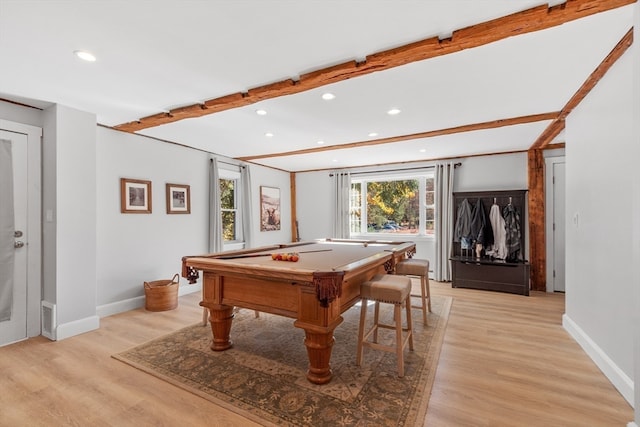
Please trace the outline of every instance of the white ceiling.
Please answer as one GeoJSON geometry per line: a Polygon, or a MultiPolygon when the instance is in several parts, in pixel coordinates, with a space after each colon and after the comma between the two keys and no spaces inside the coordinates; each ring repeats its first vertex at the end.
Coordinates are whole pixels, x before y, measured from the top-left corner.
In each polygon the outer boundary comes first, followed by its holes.
{"type": "MultiPolygon", "coordinates": [[[[251,89],[351,60],[360,60],[374,53],[435,36],[446,37],[456,30],[547,3],[527,0],[425,0],[417,1],[365,0],[178,0],[0,0],[0,98],[16,100],[42,108],[54,102],[96,114],[98,123],[113,126],[179,107],[251,89]],[[75,50],[88,50],[99,58],[93,63],[82,62],[72,54],[75,50]]],[[[143,130],[138,133],[234,158],[294,151],[324,147],[425,132],[509,118],[559,111],[633,24],[633,5],[570,22],[547,30],[521,35],[472,49],[358,77],[320,88],[194,119],[188,119],[143,130]],[[337,96],[333,101],[323,101],[320,96],[328,90],[337,96]],[[385,114],[392,106],[403,111],[395,117],[385,114]],[[263,117],[254,112],[261,107],[269,113],[263,117]]],[[[256,159],[255,163],[290,171],[298,171],[392,163],[524,150],[531,146],[550,122],[540,122],[362,147],[256,159]]]]}

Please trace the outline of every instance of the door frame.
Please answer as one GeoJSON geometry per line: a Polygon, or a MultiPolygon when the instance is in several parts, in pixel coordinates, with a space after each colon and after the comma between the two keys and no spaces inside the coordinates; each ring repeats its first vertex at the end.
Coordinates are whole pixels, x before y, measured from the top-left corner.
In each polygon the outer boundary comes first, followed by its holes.
{"type": "Polygon", "coordinates": [[[29,231],[29,240],[26,246],[27,254],[27,337],[39,336],[41,331],[42,270],[42,262],[41,258],[42,242],[41,201],[42,197],[41,170],[41,158],[42,128],[6,120],[0,118],[0,129],[7,131],[26,135],[28,142],[28,160],[27,189],[28,193],[27,224],[29,231]]]}
{"type": "Polygon", "coordinates": [[[554,284],[553,272],[555,255],[553,222],[554,218],[554,193],[553,172],[555,164],[566,163],[565,154],[557,156],[550,156],[545,158],[545,224],[546,268],[546,291],[551,293],[555,291],[553,284],[554,284]]]}

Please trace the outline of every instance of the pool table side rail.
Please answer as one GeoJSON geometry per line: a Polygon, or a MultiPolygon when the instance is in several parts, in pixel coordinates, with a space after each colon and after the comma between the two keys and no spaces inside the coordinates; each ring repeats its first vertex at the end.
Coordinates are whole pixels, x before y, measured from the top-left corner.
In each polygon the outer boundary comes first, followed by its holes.
{"type": "Polygon", "coordinates": [[[384,263],[391,260],[399,251],[384,251],[369,256],[360,260],[334,268],[325,270],[321,269],[307,269],[295,267],[295,263],[282,262],[277,264],[267,265],[236,263],[229,259],[220,259],[213,257],[183,257],[183,273],[185,266],[204,271],[212,271],[227,274],[245,275],[263,278],[271,278],[277,280],[289,280],[293,282],[313,282],[314,275],[342,272],[346,273],[368,265],[374,262],[384,263]]]}
{"type": "MultiPolygon", "coordinates": [[[[397,261],[406,256],[411,257],[415,252],[415,244],[411,242],[392,242],[399,247],[382,251],[356,261],[330,269],[311,269],[299,268],[289,263],[284,263],[269,265],[238,263],[224,257],[239,255],[263,254],[266,258],[271,251],[281,251],[286,248],[304,246],[319,242],[303,242],[305,243],[281,244],[246,250],[229,251],[220,253],[197,256],[186,256],[182,258],[182,275],[194,284],[199,276],[198,270],[210,272],[222,275],[240,277],[251,277],[265,280],[284,281],[303,286],[315,286],[319,300],[327,303],[327,288],[332,288],[330,300],[342,295],[342,276],[354,277],[362,270],[371,271],[370,265],[374,264],[385,267],[377,268],[379,273],[392,272],[397,261]],[[334,281],[331,286],[327,285],[329,280],[334,281]]],[[[329,243],[333,241],[362,243],[374,241],[356,241],[323,239],[329,243]]],[[[347,304],[352,305],[358,295],[350,295],[347,304]]]]}

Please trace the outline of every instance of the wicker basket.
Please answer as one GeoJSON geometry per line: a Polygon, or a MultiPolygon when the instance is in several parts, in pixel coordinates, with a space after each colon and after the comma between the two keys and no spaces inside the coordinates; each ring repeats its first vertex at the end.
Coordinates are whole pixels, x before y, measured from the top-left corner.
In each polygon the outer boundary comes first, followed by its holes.
{"type": "Polygon", "coordinates": [[[175,274],[172,280],[160,280],[148,282],[144,282],[145,296],[146,296],[145,305],[146,310],[151,311],[162,311],[171,310],[177,308],[178,304],[179,274],[175,274]]]}

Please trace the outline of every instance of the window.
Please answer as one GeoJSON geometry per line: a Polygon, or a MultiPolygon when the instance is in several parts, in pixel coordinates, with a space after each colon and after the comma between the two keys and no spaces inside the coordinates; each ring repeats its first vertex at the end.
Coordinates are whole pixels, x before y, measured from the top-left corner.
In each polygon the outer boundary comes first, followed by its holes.
{"type": "Polygon", "coordinates": [[[434,235],[435,229],[435,190],[433,173],[424,173],[410,176],[382,175],[352,179],[350,195],[350,230],[352,234],[385,233],[420,235],[434,235]]]}
{"type": "Polygon", "coordinates": [[[237,215],[238,213],[236,199],[236,193],[235,189],[237,185],[237,181],[228,179],[219,179],[220,187],[221,209],[223,232],[223,241],[236,241],[237,239],[236,233],[237,225],[237,215]]]}
{"type": "Polygon", "coordinates": [[[430,235],[434,235],[435,231],[435,184],[433,175],[425,178],[425,192],[424,190],[425,198],[424,206],[425,208],[425,234],[430,235]]]}
{"type": "Polygon", "coordinates": [[[223,235],[223,239],[225,243],[236,242],[240,242],[243,238],[242,234],[241,217],[239,210],[240,186],[240,174],[237,172],[221,169],[219,171],[219,178],[223,235]]]}

